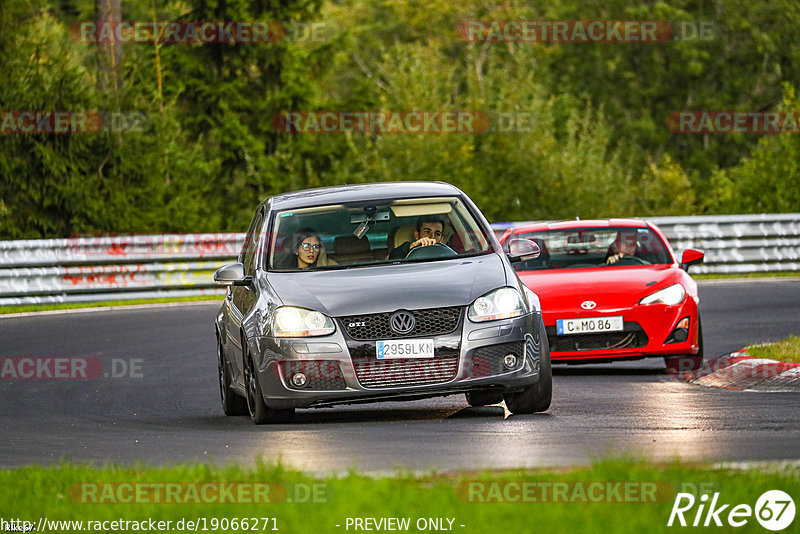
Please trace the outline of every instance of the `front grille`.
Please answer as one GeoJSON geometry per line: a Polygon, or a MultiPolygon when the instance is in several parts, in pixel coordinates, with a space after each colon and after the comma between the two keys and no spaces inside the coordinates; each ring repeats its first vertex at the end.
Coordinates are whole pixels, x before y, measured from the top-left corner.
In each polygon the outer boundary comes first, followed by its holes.
{"type": "Polygon", "coordinates": [[[346,332],[352,339],[361,341],[430,336],[448,334],[456,330],[460,322],[461,314],[461,307],[450,307],[416,310],[410,310],[416,320],[416,326],[412,331],[402,334],[395,333],[390,327],[390,318],[394,312],[389,312],[365,315],[349,316],[339,318],[346,332]]]}
{"type": "Polygon", "coordinates": [[[298,360],[296,361],[284,361],[280,362],[282,375],[287,386],[292,389],[299,390],[341,390],[346,389],[346,383],[339,365],[338,361],[322,360],[298,360]],[[291,382],[291,376],[296,372],[301,372],[305,374],[307,378],[307,383],[302,387],[296,387],[291,382]]]}
{"type": "Polygon", "coordinates": [[[546,327],[550,347],[552,352],[614,350],[647,346],[648,337],[638,323],[632,322],[624,322],[624,331],[618,332],[560,335],[556,335],[556,328],[550,326],[546,327]]]}
{"type": "Polygon", "coordinates": [[[522,367],[524,360],[524,341],[516,341],[486,346],[475,349],[468,355],[466,359],[467,373],[474,378],[480,378],[504,373],[516,370],[522,367]],[[512,369],[506,369],[502,364],[503,357],[511,352],[517,356],[517,365],[512,369]]]}
{"type": "Polygon", "coordinates": [[[378,360],[374,357],[352,357],[358,382],[365,388],[386,388],[434,384],[447,382],[455,378],[458,370],[459,354],[457,350],[438,349],[434,358],[378,360]]]}

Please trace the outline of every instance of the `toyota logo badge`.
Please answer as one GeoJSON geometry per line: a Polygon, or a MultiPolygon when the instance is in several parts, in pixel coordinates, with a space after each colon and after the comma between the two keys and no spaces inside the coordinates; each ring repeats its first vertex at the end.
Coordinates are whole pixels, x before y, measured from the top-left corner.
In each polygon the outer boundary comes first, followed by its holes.
{"type": "Polygon", "coordinates": [[[397,311],[390,317],[390,327],[395,333],[400,335],[407,334],[414,330],[416,326],[416,320],[413,314],[407,311],[397,311]]]}
{"type": "Polygon", "coordinates": [[[595,308],[596,307],[596,303],[594,301],[588,300],[581,303],[581,307],[585,310],[590,310],[595,308]]]}

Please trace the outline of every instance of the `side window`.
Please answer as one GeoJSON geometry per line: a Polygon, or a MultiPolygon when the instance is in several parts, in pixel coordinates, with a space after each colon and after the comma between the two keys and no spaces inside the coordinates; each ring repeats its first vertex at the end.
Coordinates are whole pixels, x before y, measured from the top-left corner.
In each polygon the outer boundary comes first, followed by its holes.
{"type": "Polygon", "coordinates": [[[260,231],[264,217],[262,207],[258,211],[255,215],[248,230],[240,257],[240,260],[244,266],[245,274],[249,276],[254,274],[254,263],[260,231]]]}

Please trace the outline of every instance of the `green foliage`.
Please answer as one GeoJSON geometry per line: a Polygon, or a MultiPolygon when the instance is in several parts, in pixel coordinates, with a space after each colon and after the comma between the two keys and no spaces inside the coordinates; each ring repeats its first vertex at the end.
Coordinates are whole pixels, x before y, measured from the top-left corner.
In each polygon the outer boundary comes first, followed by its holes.
{"type": "Polygon", "coordinates": [[[153,88],[136,78],[144,61],[137,53],[128,54],[123,65],[127,89],[109,95],[95,89],[96,70],[90,46],[69,40],[66,25],[54,17],[54,10],[42,6],[31,14],[29,5],[20,1],[2,19],[4,38],[0,46],[0,66],[14,84],[4,84],[0,90],[0,109],[20,111],[71,111],[103,114],[103,130],[94,133],[30,134],[21,133],[0,135],[0,192],[4,207],[0,214],[0,235],[9,238],[60,236],[86,232],[117,232],[206,231],[219,229],[220,219],[207,201],[219,163],[205,154],[202,144],[190,140],[181,125],[175,101],[160,103],[153,99],[153,88]],[[134,129],[120,129],[121,121],[114,119],[134,112],[145,119],[134,129]]]}
{"type": "Polygon", "coordinates": [[[94,18],[95,1],[6,0],[0,15],[0,69],[7,81],[0,85],[0,111],[87,110],[144,114],[142,129],[74,135],[0,134],[0,238],[58,237],[80,232],[243,231],[257,201],[273,193],[330,184],[411,179],[448,181],[464,189],[493,220],[800,211],[797,135],[717,134],[674,134],[665,125],[670,112],[682,110],[798,110],[793,88],[797,83],[800,46],[794,36],[800,13],[795,0],[666,1],[641,3],[564,0],[548,4],[398,0],[279,0],[268,2],[197,0],[122,1],[123,20],[276,20],[290,28],[297,23],[321,22],[325,28],[322,41],[288,38],[271,43],[179,44],[127,43],[119,69],[120,89],[107,89],[98,59],[103,48],[70,39],[69,24],[94,18]],[[716,36],[657,43],[465,43],[455,31],[460,22],[468,20],[564,19],[712,21],[716,36]],[[273,116],[290,110],[423,111],[472,110],[493,118],[493,131],[443,134],[288,134],[275,130],[273,116]],[[507,128],[512,118],[525,120],[507,128]]]}
{"type": "Polygon", "coordinates": [[[669,155],[665,155],[661,164],[650,162],[642,177],[641,190],[638,196],[637,211],[640,215],[683,215],[689,213],[693,213],[696,209],[695,193],[689,180],[680,165],[672,161],[669,155]]]}
{"type": "MultiPolygon", "coordinates": [[[[743,159],[740,164],[725,171],[717,171],[712,178],[714,188],[713,205],[709,207],[718,213],[775,213],[797,211],[800,207],[800,140],[797,134],[784,134],[764,135],[749,156],[743,159]]],[[[800,104],[795,95],[794,86],[785,83],[784,102],[780,109],[784,111],[797,113],[800,109],[800,104]]]]}

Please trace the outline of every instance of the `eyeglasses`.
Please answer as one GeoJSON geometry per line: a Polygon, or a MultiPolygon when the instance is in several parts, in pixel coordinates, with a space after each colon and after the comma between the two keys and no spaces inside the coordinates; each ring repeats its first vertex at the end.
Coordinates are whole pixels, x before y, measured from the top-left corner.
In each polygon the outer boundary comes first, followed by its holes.
{"type": "Polygon", "coordinates": [[[311,249],[311,250],[318,251],[321,249],[321,244],[315,244],[305,243],[305,242],[300,244],[300,245],[304,251],[307,251],[311,249]]]}

